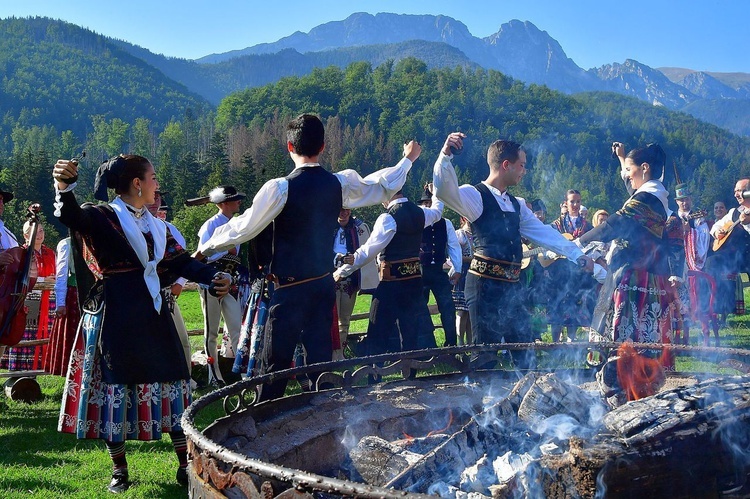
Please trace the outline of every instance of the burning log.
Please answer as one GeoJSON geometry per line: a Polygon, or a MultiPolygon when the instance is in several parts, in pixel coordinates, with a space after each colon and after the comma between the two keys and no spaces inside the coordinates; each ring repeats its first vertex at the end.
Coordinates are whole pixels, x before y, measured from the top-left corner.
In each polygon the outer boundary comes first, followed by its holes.
{"type": "Polygon", "coordinates": [[[592,411],[601,416],[605,411],[599,400],[575,385],[561,381],[553,372],[537,378],[531,385],[523,398],[518,410],[518,417],[528,423],[533,423],[543,419],[562,414],[568,415],[583,425],[588,424],[591,418],[592,411]]]}
{"type": "Polygon", "coordinates": [[[604,430],[591,440],[571,438],[569,451],[561,456],[546,456],[541,459],[544,470],[544,492],[547,497],[646,497],[716,497],[726,494],[743,497],[750,495],[750,378],[739,376],[706,381],[689,387],[679,388],[628,403],[610,412],[603,418],[604,430]]]}
{"type": "Polygon", "coordinates": [[[366,436],[360,440],[356,447],[351,450],[349,454],[356,469],[367,483],[380,486],[386,484],[404,470],[421,459],[422,455],[406,450],[377,436],[366,436]]]}
{"type": "Polygon", "coordinates": [[[560,380],[553,374],[529,373],[516,384],[507,397],[475,416],[458,431],[388,483],[386,487],[423,492],[455,495],[456,491],[470,492],[482,494],[492,493],[495,497],[503,497],[517,488],[516,481],[524,472],[528,464],[537,459],[526,452],[536,447],[538,443],[536,433],[543,430],[532,431],[529,425],[539,425],[552,416],[557,417],[561,414],[570,414],[577,422],[577,426],[588,424],[592,407],[600,406],[595,412],[602,414],[605,408],[590,395],[573,385],[560,380]],[[429,485],[445,487],[445,490],[426,490],[429,485]],[[457,482],[458,487],[449,485],[457,482]]]}

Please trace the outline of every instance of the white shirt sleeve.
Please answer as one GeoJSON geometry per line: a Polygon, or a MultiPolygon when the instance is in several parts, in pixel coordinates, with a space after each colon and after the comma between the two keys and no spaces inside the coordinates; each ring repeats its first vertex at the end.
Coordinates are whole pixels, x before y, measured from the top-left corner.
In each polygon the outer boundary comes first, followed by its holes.
{"type": "Polygon", "coordinates": [[[470,222],[474,222],[483,213],[483,205],[481,195],[474,186],[468,185],[458,186],[458,180],[453,166],[451,162],[452,156],[446,156],[441,152],[434,166],[433,175],[434,195],[445,203],[448,207],[467,218],[470,222]]]}
{"type": "Polygon", "coordinates": [[[56,250],[56,277],[54,289],[56,298],[56,307],[66,306],[67,285],[68,279],[68,269],[70,253],[70,238],[63,238],[58,244],[56,250]]]}
{"type": "Polygon", "coordinates": [[[444,203],[440,201],[433,195],[432,202],[432,207],[420,206],[424,212],[425,217],[424,228],[428,227],[439,221],[443,216],[443,211],[444,203]]]}
{"type": "Polygon", "coordinates": [[[216,229],[208,240],[200,243],[198,249],[203,255],[210,256],[217,252],[226,250],[250,240],[257,235],[275,219],[283,209],[287,200],[288,192],[288,180],[283,179],[273,179],[264,184],[253,199],[252,206],[241,215],[233,218],[227,223],[216,229]]]}
{"type": "MultiPolygon", "coordinates": [[[[185,238],[177,228],[177,227],[172,224],[168,222],[165,222],[167,226],[175,240],[181,247],[187,251],[187,247],[185,238]]],[[[180,276],[174,283],[179,285],[184,287],[184,286],[187,281],[188,280],[180,276]]]]}
{"type": "Polygon", "coordinates": [[[389,244],[395,235],[397,228],[395,220],[390,214],[384,213],[379,216],[374,223],[372,231],[367,241],[358,248],[354,253],[354,264],[345,264],[336,271],[336,274],[346,278],[355,271],[376,258],[379,253],[389,244]]]}
{"type": "Polygon", "coordinates": [[[702,219],[696,220],[696,222],[700,221],[700,224],[696,224],[695,229],[696,235],[695,240],[696,262],[701,269],[705,262],[711,241],[711,237],[709,233],[708,224],[702,219]]]}
{"type": "Polygon", "coordinates": [[[559,255],[564,255],[570,260],[574,262],[579,258],[584,255],[580,248],[574,243],[565,238],[554,228],[550,225],[546,225],[541,222],[526,205],[524,199],[518,198],[520,208],[520,228],[521,236],[525,237],[538,246],[542,246],[550,250],[559,255]]]}
{"type": "Polygon", "coordinates": [[[455,229],[450,220],[446,219],[447,243],[448,257],[455,272],[462,272],[462,255],[461,246],[458,240],[455,229]]]}
{"type": "Polygon", "coordinates": [[[731,208],[725,216],[715,222],[710,231],[710,235],[716,238],[719,230],[723,228],[728,222],[732,222],[733,213],[735,209],[731,208]]]}
{"type": "Polygon", "coordinates": [[[404,157],[394,166],[379,170],[363,178],[354,170],[349,169],[334,173],[342,184],[342,199],[343,207],[349,209],[375,205],[387,201],[402,188],[413,163],[408,158],[404,157]]]}

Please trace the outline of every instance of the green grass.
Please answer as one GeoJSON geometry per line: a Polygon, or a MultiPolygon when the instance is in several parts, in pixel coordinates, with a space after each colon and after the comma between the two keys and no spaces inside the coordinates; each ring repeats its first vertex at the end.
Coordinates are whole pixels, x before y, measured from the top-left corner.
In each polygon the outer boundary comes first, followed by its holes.
{"type": "MultiPolygon", "coordinates": [[[[0,498],[84,498],[109,497],[106,486],[110,479],[111,462],[101,441],[78,440],[72,435],[58,433],[56,429],[64,381],[61,377],[42,376],[37,378],[43,390],[43,400],[31,405],[12,401],[0,393],[0,498]]],[[[130,475],[134,485],[121,497],[128,498],[180,498],[186,496],[186,491],[176,483],[174,476],[178,464],[168,436],[157,442],[128,442],[127,447],[130,475]]],[[[750,344],[750,316],[731,317],[726,328],[721,331],[723,346],[749,348],[750,344]]],[[[189,330],[203,327],[198,293],[194,291],[185,291],[178,300],[189,330]]],[[[717,366],[686,357],[678,357],[677,366],[680,371],[717,371],[717,366]]],[[[202,428],[224,413],[217,403],[201,412],[197,425],[202,428]]],[[[369,310],[370,296],[360,296],[354,313],[363,313],[369,310]]],[[[365,332],[367,320],[352,323],[352,331],[365,332]]],[[[199,349],[203,338],[195,336],[190,339],[195,349],[199,349]]],[[[443,329],[436,329],[438,345],[443,343],[443,329]]],[[[694,344],[701,335],[697,330],[691,333],[694,344]]],[[[542,335],[549,341],[550,336],[548,331],[542,335]]],[[[750,304],[750,293],[746,293],[746,301],[750,304]]],[[[198,390],[196,397],[206,392],[198,390]]],[[[436,323],[440,316],[432,316],[436,323]]]]}

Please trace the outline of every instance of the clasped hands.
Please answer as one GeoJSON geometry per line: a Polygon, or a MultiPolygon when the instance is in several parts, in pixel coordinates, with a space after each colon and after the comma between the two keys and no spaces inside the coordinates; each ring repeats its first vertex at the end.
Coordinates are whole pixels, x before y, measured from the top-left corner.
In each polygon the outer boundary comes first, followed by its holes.
{"type": "Polygon", "coordinates": [[[214,276],[211,283],[209,287],[209,293],[214,296],[220,299],[224,297],[229,291],[232,280],[231,276],[224,272],[217,272],[214,276]]]}

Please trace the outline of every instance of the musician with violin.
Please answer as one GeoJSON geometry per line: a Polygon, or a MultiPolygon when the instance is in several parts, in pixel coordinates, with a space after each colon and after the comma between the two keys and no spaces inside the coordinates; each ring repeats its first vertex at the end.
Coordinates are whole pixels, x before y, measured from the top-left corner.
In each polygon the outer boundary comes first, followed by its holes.
{"type": "MultiPolygon", "coordinates": [[[[30,291],[26,296],[24,307],[28,312],[25,323],[25,329],[21,341],[39,340],[48,338],[54,318],[55,302],[50,289],[39,291],[30,291]]],[[[36,283],[56,275],[55,251],[44,245],[45,232],[43,225],[39,224],[34,232],[34,223],[30,220],[23,225],[23,233],[25,241],[24,248],[31,252],[36,271],[36,283]],[[35,240],[31,241],[32,236],[35,240]]],[[[0,361],[0,368],[17,371],[41,370],[43,366],[43,360],[46,353],[47,345],[34,345],[36,346],[14,347],[10,348],[0,361]]]]}
{"type": "Polygon", "coordinates": [[[73,434],[80,439],[100,439],[104,441],[113,464],[112,478],[107,490],[115,493],[123,492],[130,487],[125,446],[126,440],[160,440],[163,433],[169,433],[179,464],[175,478],[180,484],[187,484],[187,444],[181,425],[182,413],[192,400],[188,369],[180,340],[162,290],[180,276],[207,286],[220,297],[226,294],[230,283],[229,276],[193,259],[175,239],[165,224],[147,211],[147,205],[154,203],[155,193],[159,186],[153,166],[146,158],[134,155],[120,155],[105,162],[99,167],[95,181],[95,198],[107,202],[109,189],[114,189],[116,196],[110,203],[80,206],[73,192],[78,175],[78,161],[58,160],[53,169],[55,184],[55,214],[65,226],[81,235],[87,264],[97,279],[83,301],[83,314],[76,338],[64,390],[58,427],[59,431],[73,434]]]}
{"type": "Polygon", "coordinates": [[[734,188],[734,196],[738,203],[738,207],[730,209],[726,215],[715,222],[709,233],[713,236],[712,251],[708,258],[706,270],[713,275],[716,281],[717,290],[714,309],[719,318],[721,325],[725,323],[726,315],[730,313],[745,314],[744,300],[739,273],[750,271],[750,179],[745,178],[738,181],[734,188]]]}

